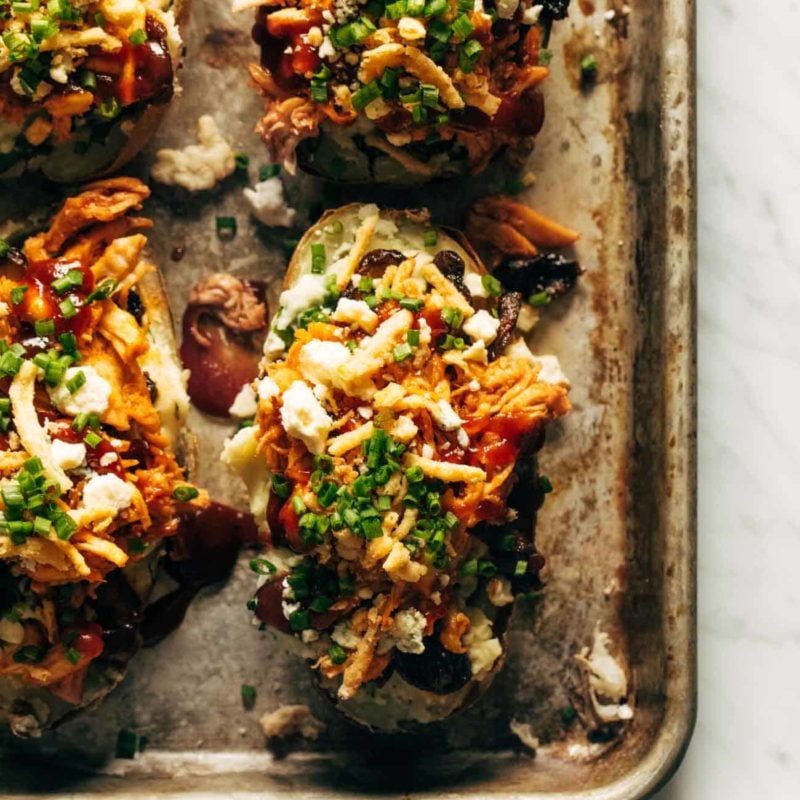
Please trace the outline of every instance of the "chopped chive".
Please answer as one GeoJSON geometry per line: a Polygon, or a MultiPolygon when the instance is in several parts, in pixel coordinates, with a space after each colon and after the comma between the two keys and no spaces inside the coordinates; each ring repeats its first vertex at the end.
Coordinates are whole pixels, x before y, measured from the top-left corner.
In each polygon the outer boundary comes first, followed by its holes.
{"type": "Polygon", "coordinates": [[[79,663],[81,659],[81,653],[75,647],[69,647],[65,649],[65,657],[71,664],[75,665],[79,663]]]}
{"type": "Polygon", "coordinates": [[[356,111],[361,111],[374,100],[381,96],[381,89],[377,80],[374,80],[364,86],[352,95],[352,104],[356,111]]]}
{"type": "Polygon", "coordinates": [[[28,290],[28,286],[16,286],[11,290],[10,295],[11,301],[13,305],[19,305],[23,301],[25,294],[28,290]]]}
{"type": "Polygon", "coordinates": [[[456,18],[451,25],[452,34],[464,40],[476,29],[466,14],[463,14],[456,18]]]}
{"type": "Polygon", "coordinates": [[[420,330],[413,329],[408,331],[406,337],[408,345],[414,347],[418,347],[420,343],[420,330]]]}
{"type": "Polygon", "coordinates": [[[334,642],[328,650],[328,656],[332,662],[337,665],[343,664],[347,659],[347,653],[342,646],[334,642]]]}
{"type": "Polygon", "coordinates": [[[473,39],[466,42],[459,48],[459,66],[463,72],[468,73],[472,72],[483,50],[482,45],[477,41],[473,39]]]}
{"type": "Polygon", "coordinates": [[[425,232],[424,237],[424,247],[432,247],[436,245],[438,241],[438,234],[436,230],[430,229],[425,232]]]}
{"type": "Polygon", "coordinates": [[[526,561],[521,560],[516,562],[514,570],[514,575],[519,576],[523,575],[527,572],[528,566],[526,561]]]}
{"type": "Polygon", "coordinates": [[[85,303],[89,304],[93,302],[107,299],[114,292],[118,285],[116,281],[110,278],[107,278],[100,282],[95,288],[87,297],[85,303]]]}
{"type": "Polygon", "coordinates": [[[502,286],[497,278],[491,275],[482,275],[481,281],[484,288],[490,296],[499,296],[502,292],[502,286]]]}
{"type": "Polygon", "coordinates": [[[449,3],[445,0],[429,0],[425,6],[423,14],[426,18],[437,17],[446,13],[449,9],[449,3]]]}
{"type": "Polygon", "coordinates": [[[44,337],[53,335],[55,332],[55,322],[49,319],[47,320],[39,320],[34,323],[34,328],[36,335],[44,337]]]}
{"type": "Polygon", "coordinates": [[[294,511],[297,515],[301,515],[306,512],[306,507],[301,497],[296,495],[292,499],[291,503],[294,511]]]}
{"type": "Polygon", "coordinates": [[[424,300],[420,299],[402,298],[399,302],[400,306],[405,309],[410,310],[415,312],[421,310],[424,306],[424,300]]]}
{"type": "Polygon", "coordinates": [[[101,436],[91,430],[84,438],[84,442],[91,448],[94,449],[103,441],[101,436]]]}
{"type": "Polygon", "coordinates": [[[147,34],[145,30],[139,29],[132,32],[128,37],[129,42],[135,46],[143,45],[147,40],[147,34]]]}
{"type": "Polygon", "coordinates": [[[278,474],[274,474],[272,477],[272,489],[279,498],[284,499],[288,498],[291,492],[291,487],[289,481],[285,476],[278,474]]]}
{"type": "Polygon", "coordinates": [[[445,307],[441,313],[441,318],[449,327],[456,328],[460,327],[463,321],[463,314],[457,309],[450,307],[445,307]]]}
{"type": "Polygon", "coordinates": [[[289,619],[290,629],[295,632],[301,631],[310,628],[310,618],[308,610],[298,609],[290,614],[289,619]]]}
{"type": "Polygon", "coordinates": [[[120,103],[115,97],[104,99],[97,108],[97,112],[101,118],[109,120],[116,118],[120,114],[122,109],[120,103]]]}
{"type": "Polygon", "coordinates": [[[538,484],[540,491],[544,494],[550,494],[553,490],[553,486],[551,482],[547,476],[541,475],[538,479],[538,484]]]}
{"type": "Polygon", "coordinates": [[[71,426],[74,431],[78,432],[82,432],[86,427],[88,423],[88,417],[89,415],[85,412],[79,412],[74,418],[71,426]]]}
{"type": "Polygon", "coordinates": [[[66,387],[70,394],[75,394],[80,388],[86,384],[86,376],[83,370],[78,370],[71,378],[66,381],[66,387]]]}
{"type": "Polygon", "coordinates": [[[235,166],[237,170],[246,170],[249,165],[249,155],[246,153],[241,151],[237,151],[234,156],[235,166]]]}
{"type": "Polygon", "coordinates": [[[273,574],[277,571],[277,567],[270,561],[264,558],[258,558],[250,560],[249,565],[250,569],[257,574],[264,575],[268,575],[273,574]]]}
{"type": "Polygon", "coordinates": [[[52,520],[53,527],[59,539],[64,540],[68,540],[77,529],[77,524],[67,513],[61,513],[52,520]]]}
{"type": "Polygon", "coordinates": [[[235,217],[223,216],[218,216],[216,219],[216,229],[218,237],[225,240],[229,240],[235,237],[237,230],[237,223],[235,217]]]}
{"type": "Polygon", "coordinates": [[[97,85],[96,75],[92,70],[84,69],[79,72],[78,81],[80,86],[88,90],[95,90],[97,85]]]}
{"type": "Polygon", "coordinates": [[[259,171],[259,180],[263,182],[273,177],[277,176],[280,172],[280,165],[276,164],[270,164],[266,165],[262,165],[259,171]]]}
{"type": "Polygon", "coordinates": [[[367,276],[362,276],[359,280],[358,289],[362,292],[371,292],[373,288],[374,282],[372,278],[367,276]]]}
{"type": "Polygon", "coordinates": [[[180,485],[175,487],[172,494],[174,498],[180,502],[187,502],[198,497],[199,495],[199,491],[196,487],[189,485],[180,485]]]}
{"type": "Polygon", "coordinates": [[[326,267],[326,262],[325,245],[320,243],[313,243],[311,246],[311,272],[315,274],[324,274],[326,267]]]}
{"type": "Polygon", "coordinates": [[[257,692],[254,686],[246,684],[242,684],[240,690],[243,707],[247,710],[251,710],[254,708],[256,700],[257,692]]]}
{"type": "Polygon", "coordinates": [[[423,481],[424,477],[422,469],[418,466],[413,466],[406,469],[405,476],[408,482],[413,484],[423,481]]]}
{"type": "Polygon", "coordinates": [[[78,314],[78,310],[72,300],[67,298],[59,303],[59,308],[64,319],[69,320],[78,314]]]}
{"type": "Polygon", "coordinates": [[[128,730],[123,729],[118,732],[115,753],[116,757],[122,759],[132,759],[135,757],[138,742],[136,734],[128,730]]]}
{"type": "Polygon", "coordinates": [[[549,304],[552,299],[551,295],[545,290],[529,296],[528,300],[529,304],[535,307],[542,307],[549,304]]]}

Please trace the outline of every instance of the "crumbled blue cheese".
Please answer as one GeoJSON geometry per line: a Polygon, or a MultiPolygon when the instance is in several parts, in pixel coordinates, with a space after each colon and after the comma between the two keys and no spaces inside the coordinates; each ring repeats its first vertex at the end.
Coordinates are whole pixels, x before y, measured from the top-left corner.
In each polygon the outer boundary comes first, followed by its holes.
{"type": "Polygon", "coordinates": [[[132,485],[115,475],[110,473],[102,475],[93,475],[83,488],[83,503],[86,508],[110,509],[116,512],[126,509],[130,506],[136,491],[132,485]]]}
{"type": "Polygon", "coordinates": [[[64,471],[75,469],[83,465],[86,457],[86,446],[82,443],[71,443],[56,439],[52,442],[52,454],[55,461],[64,471]]]}
{"type": "Polygon", "coordinates": [[[302,375],[313,384],[320,384],[326,387],[343,388],[344,384],[339,374],[339,368],[350,360],[351,352],[347,347],[339,342],[312,339],[304,345],[300,351],[298,362],[298,367],[302,375]]]}
{"type": "Polygon", "coordinates": [[[450,403],[444,400],[439,400],[435,405],[431,406],[431,412],[438,427],[446,431],[454,431],[460,429],[463,421],[455,411],[450,403]]]}
{"type": "Polygon", "coordinates": [[[220,181],[232,174],[235,169],[235,155],[229,143],[222,137],[212,116],[204,115],[199,118],[197,125],[197,137],[198,143],[181,149],[162,149],[156,152],[156,157],[151,172],[153,179],[160,183],[179,186],[191,192],[211,189],[220,181]]]}
{"type": "Polygon", "coordinates": [[[288,206],[284,197],[284,187],[279,177],[275,176],[259,182],[252,188],[244,188],[243,193],[253,215],[264,225],[275,227],[290,227],[294,222],[297,213],[295,209],[288,206]]]}
{"type": "Polygon", "coordinates": [[[427,624],[425,616],[415,607],[397,612],[393,618],[394,624],[391,634],[394,640],[395,647],[402,652],[414,654],[424,653],[425,647],[423,640],[424,634],[427,624]]]}
{"type": "Polygon", "coordinates": [[[519,0],[497,0],[497,14],[500,19],[512,19],[519,6],[519,0]]]}
{"type": "Polygon", "coordinates": [[[557,357],[553,355],[542,355],[534,357],[540,368],[538,376],[538,380],[550,384],[564,386],[568,388],[570,384],[569,380],[560,367],[560,363],[557,357]]]}
{"type": "Polygon", "coordinates": [[[111,385],[97,373],[94,367],[86,366],[67,368],[63,381],[55,387],[48,389],[52,402],[63,413],[73,417],[81,413],[95,413],[101,415],[108,409],[109,401],[112,391],[111,385]],[[66,385],[79,373],[83,373],[86,382],[72,394],[66,385]]]}
{"type": "Polygon", "coordinates": [[[337,306],[332,316],[332,321],[341,322],[353,325],[361,328],[369,333],[373,333],[377,327],[378,321],[378,316],[368,305],[365,301],[342,297],[338,302],[337,306]]]}
{"type": "Polygon", "coordinates": [[[500,324],[500,320],[492,316],[488,311],[481,309],[463,323],[462,327],[463,331],[475,341],[481,340],[486,344],[491,344],[497,336],[500,324]]]}
{"type": "Polygon", "coordinates": [[[482,281],[482,276],[475,272],[468,271],[464,277],[464,282],[466,287],[474,298],[487,298],[488,295],[482,281]]]}
{"type": "Polygon", "coordinates": [[[333,424],[332,420],[321,405],[308,385],[302,381],[295,381],[284,394],[282,399],[281,418],[282,424],[287,434],[300,439],[311,453],[319,455],[324,451],[327,438],[333,424]]]}
{"type": "Polygon", "coordinates": [[[220,460],[240,477],[247,487],[251,512],[258,523],[264,524],[266,519],[266,511],[269,497],[270,475],[264,459],[258,455],[258,431],[256,427],[250,426],[237,431],[235,435],[225,441],[220,460]]]}
{"type": "Polygon", "coordinates": [[[300,313],[308,309],[321,304],[324,300],[328,292],[324,276],[310,273],[303,275],[288,289],[281,293],[279,300],[280,310],[274,325],[274,330],[284,330],[292,324],[300,313]]]}
{"type": "Polygon", "coordinates": [[[264,377],[257,383],[257,391],[258,399],[265,400],[276,397],[280,394],[280,390],[275,381],[268,377],[264,377]]]}
{"type": "Polygon", "coordinates": [[[468,649],[467,653],[471,666],[474,679],[480,680],[488,674],[496,662],[502,656],[502,647],[499,639],[493,636],[492,623],[483,611],[477,608],[468,610],[471,626],[468,632],[464,635],[463,640],[468,649]]]}
{"type": "Polygon", "coordinates": [[[257,411],[256,393],[250,384],[245,384],[237,394],[233,402],[228,411],[229,415],[242,419],[246,419],[254,417],[257,411]]]}

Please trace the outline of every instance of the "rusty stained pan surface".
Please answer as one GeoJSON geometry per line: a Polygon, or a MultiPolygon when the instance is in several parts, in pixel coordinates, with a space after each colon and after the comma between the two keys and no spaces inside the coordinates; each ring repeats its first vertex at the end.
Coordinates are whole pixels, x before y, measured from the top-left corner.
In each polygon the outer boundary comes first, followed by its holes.
{"type": "MultiPolygon", "coordinates": [[[[552,433],[541,464],[557,488],[540,515],[537,544],[548,560],[545,596],[535,605],[523,601],[516,610],[507,664],[491,689],[469,712],[411,737],[386,739],[354,729],[334,716],[313,689],[307,671],[270,637],[252,627],[244,605],[253,585],[244,557],[230,582],[198,597],[181,629],[134,660],[127,681],[103,705],[33,743],[1,740],[0,787],[11,795],[72,794],[118,797],[212,795],[265,798],[354,796],[639,798],[648,795],[673,769],[690,736],[695,706],[695,297],[693,2],[689,0],[641,0],[626,19],[608,24],[603,12],[623,5],[611,0],[607,5],[578,2],[552,38],[553,74],[546,87],[548,118],[529,165],[537,180],[522,198],[584,234],[576,250],[586,273],[573,296],[549,309],[534,336],[534,350],[557,353],[573,383],[574,412],[552,433]],[[560,711],[581,699],[581,679],[573,654],[591,642],[597,623],[625,651],[635,691],[635,717],[619,741],[590,747],[579,724],[565,730],[560,711]],[[307,703],[329,726],[320,740],[281,760],[265,751],[258,715],[286,703],[307,703]],[[148,749],[133,762],[112,759],[117,733],[123,727],[148,737],[148,749]],[[588,93],[578,87],[579,61],[590,52],[599,58],[599,84],[588,93]],[[508,728],[512,719],[528,724],[545,746],[532,758],[508,728]],[[256,711],[244,712],[238,693],[243,682],[259,688],[256,711]]],[[[274,299],[282,276],[284,231],[267,231],[248,220],[241,193],[244,179],[233,177],[212,194],[190,202],[157,186],[147,211],[157,220],[151,239],[179,320],[190,285],[220,268],[269,282],[274,299]],[[220,243],[214,231],[215,216],[237,215],[240,229],[234,242],[220,243]],[[176,245],[187,251],[180,263],[169,258],[176,245]]],[[[260,106],[244,79],[243,66],[256,52],[249,41],[250,16],[233,18],[222,3],[195,4],[188,24],[184,92],[174,103],[157,138],[136,169],[145,174],[155,146],[186,146],[199,113],[212,112],[229,141],[251,154],[251,178],[265,158],[252,130],[260,106]]],[[[455,223],[469,198],[503,186],[508,173],[498,166],[482,181],[438,185],[406,194],[373,189],[325,190],[312,178],[286,179],[289,197],[303,213],[300,228],[326,205],[363,197],[393,205],[429,205],[439,222],[455,223]]],[[[242,502],[241,489],[214,462],[228,426],[195,416],[193,423],[202,440],[200,477],[220,500],[242,502]]]]}

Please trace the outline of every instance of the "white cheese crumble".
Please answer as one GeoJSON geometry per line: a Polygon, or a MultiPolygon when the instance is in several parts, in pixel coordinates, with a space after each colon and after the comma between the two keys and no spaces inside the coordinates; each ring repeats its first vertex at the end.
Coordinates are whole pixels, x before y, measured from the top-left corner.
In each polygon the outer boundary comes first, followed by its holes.
{"type": "Polygon", "coordinates": [[[424,652],[425,648],[423,641],[424,632],[427,624],[425,616],[415,607],[398,612],[394,617],[394,626],[391,634],[394,640],[395,647],[402,652],[414,654],[420,654],[424,652]]]}
{"type": "Polygon", "coordinates": [[[478,339],[469,347],[462,352],[462,356],[465,361],[470,361],[484,364],[488,363],[488,353],[485,342],[481,339],[478,339]]]}
{"type": "Polygon", "coordinates": [[[268,377],[264,377],[258,382],[257,389],[258,398],[261,400],[265,400],[273,397],[277,397],[280,393],[280,389],[275,381],[268,377]]]}
{"type": "Polygon", "coordinates": [[[500,324],[500,320],[492,316],[488,311],[481,309],[463,323],[462,327],[463,331],[475,341],[482,340],[487,344],[491,344],[497,336],[500,324]]]}
{"type": "Polygon", "coordinates": [[[281,418],[283,427],[289,435],[301,439],[311,453],[318,455],[324,451],[327,438],[333,424],[332,420],[321,405],[308,385],[302,381],[295,381],[284,394],[282,399],[281,418]]]}
{"type": "Polygon", "coordinates": [[[86,446],[82,443],[71,443],[56,439],[52,442],[52,454],[55,461],[64,471],[75,469],[83,465],[86,455],[86,446]]]}
{"type": "Polygon", "coordinates": [[[467,611],[471,625],[469,631],[463,636],[463,642],[468,648],[467,652],[474,678],[480,680],[487,675],[502,654],[502,647],[498,638],[493,637],[492,624],[488,617],[478,608],[467,611]]]}
{"type": "Polygon", "coordinates": [[[569,387],[570,383],[567,377],[561,369],[559,359],[553,355],[534,356],[540,367],[538,376],[538,380],[549,384],[558,385],[569,387]]]}
{"type": "Polygon", "coordinates": [[[525,9],[522,16],[522,24],[531,26],[537,24],[543,9],[543,4],[537,4],[525,9]]]}
{"type": "Polygon", "coordinates": [[[418,432],[418,427],[409,416],[400,416],[395,422],[391,430],[392,437],[405,444],[409,442],[415,438],[418,432]]]}
{"type": "Polygon", "coordinates": [[[225,441],[220,459],[225,464],[242,479],[248,489],[249,503],[251,512],[259,523],[264,523],[270,488],[270,475],[264,459],[258,455],[258,428],[251,426],[237,431],[235,435],[225,441]]]}
{"type": "Polygon", "coordinates": [[[290,227],[294,222],[297,213],[295,209],[288,206],[284,197],[284,187],[279,177],[275,176],[259,182],[253,188],[244,188],[243,193],[254,217],[265,225],[273,227],[290,227]]]}
{"type": "Polygon", "coordinates": [[[111,509],[115,511],[120,511],[129,507],[132,501],[136,491],[132,485],[113,474],[105,474],[103,475],[93,475],[85,485],[83,489],[83,503],[85,507],[90,508],[111,509]]]}
{"type": "Polygon", "coordinates": [[[626,702],[628,687],[627,677],[624,669],[609,651],[610,638],[601,630],[598,623],[595,628],[592,648],[585,647],[575,657],[587,677],[590,697],[595,713],[602,722],[624,721],[633,718],[633,710],[626,702]]]}
{"type": "Polygon", "coordinates": [[[197,125],[197,144],[188,146],[182,149],[162,149],[157,152],[151,172],[153,179],[162,184],[179,186],[191,192],[211,189],[221,180],[232,174],[235,169],[235,159],[234,152],[229,143],[222,137],[212,116],[204,115],[199,118],[197,125]]]}
{"type": "Polygon", "coordinates": [[[351,351],[344,345],[338,342],[312,339],[301,348],[298,360],[299,371],[309,382],[329,387],[342,388],[342,380],[339,375],[339,368],[351,358],[351,351]]]}
{"type": "Polygon", "coordinates": [[[279,299],[280,311],[275,322],[275,330],[284,330],[292,324],[300,313],[311,307],[321,304],[327,293],[324,276],[310,273],[301,276],[292,287],[282,292],[279,299]]]}
{"type": "Polygon", "coordinates": [[[48,388],[51,400],[62,413],[74,417],[81,413],[93,413],[101,415],[108,409],[109,401],[112,391],[111,385],[97,373],[93,367],[87,365],[80,367],[70,367],[66,371],[62,382],[53,388],[48,388]],[[66,386],[79,373],[83,373],[86,382],[72,394],[66,386]]]}
{"type": "Polygon", "coordinates": [[[265,340],[262,351],[266,360],[270,363],[281,358],[285,351],[285,344],[279,335],[273,330],[271,330],[265,340]]]}
{"type": "Polygon", "coordinates": [[[461,426],[463,421],[448,402],[444,400],[439,400],[435,405],[431,406],[431,412],[437,425],[442,429],[446,431],[451,431],[458,430],[461,426]]]}
{"type": "Polygon", "coordinates": [[[474,298],[486,298],[488,295],[482,281],[482,277],[478,273],[468,271],[464,277],[464,284],[474,298]]]}
{"type": "Polygon", "coordinates": [[[378,316],[368,305],[365,301],[342,297],[338,302],[337,306],[332,316],[333,321],[340,322],[353,325],[361,328],[369,333],[373,333],[377,327],[378,321],[378,316]]]}
{"type": "Polygon", "coordinates": [[[237,394],[233,402],[228,411],[229,415],[242,419],[254,417],[257,411],[257,404],[255,392],[250,384],[244,384],[237,394]]]}
{"type": "Polygon", "coordinates": [[[497,14],[500,19],[511,19],[519,6],[519,0],[497,0],[497,14]]]}

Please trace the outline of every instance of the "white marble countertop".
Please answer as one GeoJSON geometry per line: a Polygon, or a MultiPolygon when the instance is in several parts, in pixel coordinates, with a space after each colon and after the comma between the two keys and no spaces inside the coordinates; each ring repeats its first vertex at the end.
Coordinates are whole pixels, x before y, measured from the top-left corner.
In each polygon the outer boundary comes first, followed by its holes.
{"type": "Polygon", "coordinates": [[[800,748],[797,725],[800,714],[800,490],[797,465],[800,452],[797,395],[800,384],[800,310],[800,78],[800,4],[795,0],[698,0],[700,275],[699,279],[699,717],[685,764],[657,800],[795,800],[800,797],[800,748]]]}

